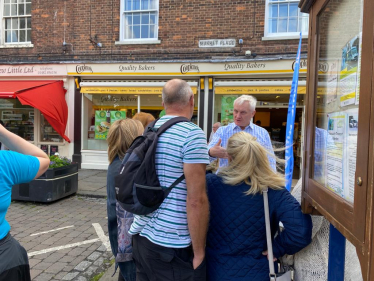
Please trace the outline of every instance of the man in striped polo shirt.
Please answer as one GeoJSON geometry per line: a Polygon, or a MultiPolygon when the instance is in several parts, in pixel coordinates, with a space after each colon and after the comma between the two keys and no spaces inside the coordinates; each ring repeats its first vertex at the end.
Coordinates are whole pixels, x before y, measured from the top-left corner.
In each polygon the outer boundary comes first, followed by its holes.
{"type": "MultiPolygon", "coordinates": [[[[212,161],[219,157],[219,167],[223,167],[228,165],[228,156],[226,151],[227,141],[233,134],[244,131],[257,138],[257,140],[261,145],[267,149],[270,154],[274,154],[269,134],[266,129],[263,128],[252,123],[251,120],[254,116],[256,112],[256,105],[257,101],[255,97],[248,95],[243,95],[234,100],[234,108],[233,112],[234,122],[226,126],[220,127],[214,135],[212,141],[208,145],[208,149],[211,162],[212,161]]],[[[276,170],[276,163],[274,158],[269,155],[269,161],[274,170],[276,170]]]]}
{"type": "MultiPolygon", "coordinates": [[[[171,127],[159,137],[155,158],[157,174],[162,187],[168,187],[184,173],[185,179],[175,187],[157,210],[147,215],[142,216],[136,215],[129,231],[133,238],[133,256],[137,269],[137,280],[143,281],[154,280],[204,280],[205,270],[205,246],[209,215],[209,206],[206,191],[205,170],[209,160],[205,134],[198,126],[190,122],[180,122],[171,127]]],[[[165,84],[162,94],[162,101],[166,114],[157,121],[155,127],[159,127],[173,117],[181,116],[191,119],[194,109],[194,95],[189,85],[184,80],[172,79],[165,84]]]]}

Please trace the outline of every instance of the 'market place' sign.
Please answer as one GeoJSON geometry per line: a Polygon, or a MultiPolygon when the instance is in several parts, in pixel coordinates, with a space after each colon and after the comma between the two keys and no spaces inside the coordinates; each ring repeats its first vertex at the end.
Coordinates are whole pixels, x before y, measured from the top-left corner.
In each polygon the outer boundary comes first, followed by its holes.
{"type": "Polygon", "coordinates": [[[213,39],[209,40],[199,40],[199,48],[228,48],[235,47],[236,45],[236,40],[234,39],[213,39]]]}

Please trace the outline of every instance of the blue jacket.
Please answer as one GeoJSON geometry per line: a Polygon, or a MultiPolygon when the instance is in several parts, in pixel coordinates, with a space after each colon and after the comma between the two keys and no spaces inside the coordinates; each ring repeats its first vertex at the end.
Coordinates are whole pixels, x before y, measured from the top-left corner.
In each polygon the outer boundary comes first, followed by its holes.
{"type": "MultiPolygon", "coordinates": [[[[263,198],[262,194],[250,195],[243,194],[251,187],[244,183],[234,186],[224,184],[221,178],[214,174],[207,174],[207,186],[210,205],[210,221],[207,239],[207,246],[206,251],[208,280],[215,281],[228,280],[226,281],[253,280],[258,281],[269,280],[269,267],[267,257],[261,254],[267,249],[263,198]]],[[[312,224],[310,216],[302,214],[300,206],[294,197],[286,190],[274,190],[269,188],[269,211],[273,238],[281,220],[285,228],[273,241],[273,256],[278,258],[286,254],[293,254],[299,251],[311,242],[312,224]]]]}
{"type": "MultiPolygon", "coordinates": [[[[118,252],[118,233],[117,220],[116,205],[115,182],[115,177],[119,172],[122,162],[117,155],[116,157],[110,165],[109,165],[107,173],[107,203],[108,225],[108,234],[111,247],[113,255],[116,257],[118,252]]],[[[121,273],[126,280],[131,281],[135,280],[135,265],[133,261],[123,262],[118,263],[121,273]]]]}

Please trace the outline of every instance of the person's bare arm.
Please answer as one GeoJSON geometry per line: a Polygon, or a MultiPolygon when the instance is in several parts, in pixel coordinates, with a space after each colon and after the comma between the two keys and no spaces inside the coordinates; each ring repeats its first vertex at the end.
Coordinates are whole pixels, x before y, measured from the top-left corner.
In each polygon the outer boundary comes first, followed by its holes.
{"type": "Polygon", "coordinates": [[[210,157],[219,158],[228,158],[228,156],[227,152],[225,148],[221,147],[221,139],[219,139],[217,143],[209,149],[209,155],[210,157]]]}
{"type": "Polygon", "coordinates": [[[206,172],[206,164],[190,164],[184,163],[184,171],[187,187],[187,216],[189,232],[191,237],[194,255],[193,264],[195,270],[202,262],[205,256],[205,248],[209,217],[209,204],[206,189],[206,180],[205,176],[206,172]]]}
{"type": "Polygon", "coordinates": [[[36,179],[41,175],[48,169],[50,161],[48,155],[46,154],[40,149],[36,146],[32,144],[20,137],[9,131],[0,125],[0,141],[7,147],[11,150],[18,152],[22,154],[34,156],[39,160],[40,164],[39,169],[35,177],[36,179]]]}

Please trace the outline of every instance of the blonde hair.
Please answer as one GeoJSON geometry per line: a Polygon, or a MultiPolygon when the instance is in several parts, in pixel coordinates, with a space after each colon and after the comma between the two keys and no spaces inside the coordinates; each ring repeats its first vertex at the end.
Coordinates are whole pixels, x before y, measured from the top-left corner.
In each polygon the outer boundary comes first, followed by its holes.
{"type": "Polygon", "coordinates": [[[230,137],[227,144],[227,152],[230,158],[229,165],[221,169],[219,173],[222,176],[224,183],[231,185],[236,185],[244,182],[252,187],[245,193],[247,195],[260,193],[267,188],[280,189],[284,187],[285,183],[284,176],[276,172],[271,168],[268,157],[270,155],[275,158],[277,158],[268,152],[261,144],[257,142],[256,138],[245,132],[239,132],[230,137]]]}
{"type": "Polygon", "coordinates": [[[108,148],[108,157],[109,163],[112,163],[117,155],[122,159],[135,138],[142,134],[144,130],[142,124],[138,121],[130,119],[122,119],[114,122],[110,127],[107,138],[108,148]]]}
{"type": "Polygon", "coordinates": [[[132,119],[137,120],[139,120],[142,124],[144,129],[150,123],[156,119],[151,115],[151,114],[143,112],[139,112],[134,115],[132,119]]]}
{"type": "Polygon", "coordinates": [[[144,133],[144,129],[145,129],[142,123],[138,120],[132,119],[136,124],[136,125],[138,129],[138,134],[139,136],[143,134],[144,133]]]}

